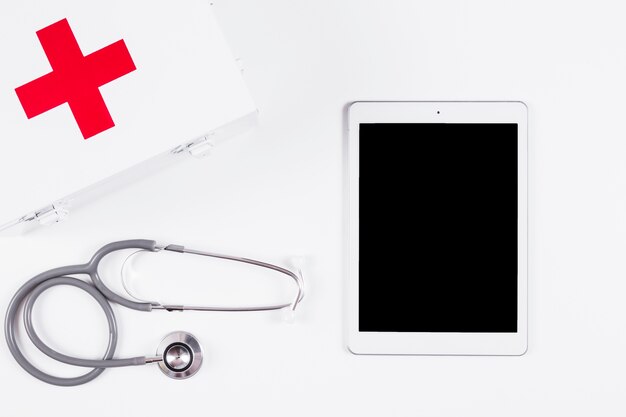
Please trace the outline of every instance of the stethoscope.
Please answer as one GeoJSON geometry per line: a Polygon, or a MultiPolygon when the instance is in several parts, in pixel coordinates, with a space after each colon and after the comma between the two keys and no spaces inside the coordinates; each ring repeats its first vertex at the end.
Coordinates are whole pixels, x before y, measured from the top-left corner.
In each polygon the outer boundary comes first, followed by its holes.
{"type": "MultiPolygon", "coordinates": [[[[202,364],[203,350],[197,339],[190,333],[179,331],[168,334],[160,343],[155,355],[120,359],[113,359],[118,339],[118,332],[115,316],[109,301],[114,302],[130,309],[149,312],[153,310],[180,311],[264,311],[288,308],[295,310],[304,295],[304,284],[301,271],[293,272],[279,266],[251,259],[194,250],[177,245],[159,245],[153,240],[127,240],[108,244],[97,251],[87,264],[60,267],[44,272],[30,279],[16,292],[9,305],[5,320],[5,336],[10,351],[20,366],[33,376],[47,383],[62,386],[74,386],[86,383],[96,378],[107,368],[134,366],[157,363],[164,374],[175,379],[187,378],[195,374],[202,364]],[[225,307],[205,306],[166,305],[160,303],[140,300],[135,301],[122,297],[108,288],[101,279],[98,273],[99,262],[107,255],[113,252],[128,249],[138,249],[131,256],[143,251],[158,252],[162,250],[204,256],[249,264],[279,272],[293,279],[297,285],[297,294],[293,301],[289,303],[261,306],[225,307]],[[32,311],[37,298],[48,288],[64,285],[80,288],[92,296],[100,305],[106,316],[109,329],[109,338],[106,351],[102,359],[98,360],[76,358],[59,352],[46,345],[38,336],[32,323],[32,311]],[[57,377],[44,372],[33,365],[22,353],[16,339],[16,329],[18,321],[18,313],[23,303],[23,320],[27,335],[35,346],[42,352],[53,359],[66,364],[81,367],[95,368],[85,374],[75,377],[57,377]],[[89,275],[92,284],[71,276],[72,275],[89,275]]],[[[126,284],[123,285],[130,297],[136,298],[129,292],[126,284]]]]}

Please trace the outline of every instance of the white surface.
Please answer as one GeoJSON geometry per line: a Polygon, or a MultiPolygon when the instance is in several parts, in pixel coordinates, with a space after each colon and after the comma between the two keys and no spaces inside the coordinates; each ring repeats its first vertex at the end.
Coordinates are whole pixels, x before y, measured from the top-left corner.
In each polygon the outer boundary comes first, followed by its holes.
{"type": "MultiPolygon", "coordinates": [[[[359,102],[351,104],[348,111],[348,171],[349,217],[348,280],[347,329],[348,347],[351,352],[362,354],[402,354],[521,355],[527,351],[527,206],[528,202],[527,193],[527,151],[528,147],[527,132],[527,106],[520,102],[359,102]],[[362,123],[511,123],[517,125],[518,206],[517,303],[517,333],[410,332],[359,332],[359,229],[360,127],[362,123]]],[[[419,277],[420,269],[410,273],[419,277]]],[[[398,291],[403,291],[400,279],[398,291]]]]}
{"type": "MultiPolygon", "coordinates": [[[[620,2],[470,1],[421,2],[392,0],[375,2],[313,1],[218,1],[215,13],[236,55],[245,58],[245,76],[261,113],[262,126],[253,135],[223,144],[209,160],[181,165],[120,191],[72,215],[65,224],[23,238],[1,240],[0,297],[3,307],[23,280],[45,269],[85,259],[101,244],[117,238],[144,237],[276,260],[287,254],[308,254],[308,291],[295,325],[286,325],[273,315],[143,314],[115,307],[121,331],[119,355],[150,353],[166,333],[177,328],[193,331],[202,341],[208,356],[201,371],[189,381],[171,381],[151,367],[107,371],[91,384],[74,389],[53,388],[31,378],[12,360],[4,343],[0,343],[2,415],[38,416],[63,413],[67,416],[157,415],[282,416],[350,415],[355,416],[621,416],[625,414],[626,286],[626,139],[623,128],[626,69],[624,8],[620,2]],[[344,107],[350,100],[524,100],[530,108],[530,227],[529,352],[521,357],[360,357],[347,353],[343,339],[344,275],[342,236],[342,175],[344,107]]],[[[80,301],[81,315],[73,318],[62,306],[62,289],[41,304],[51,321],[45,332],[59,345],[83,344],[68,351],[96,355],[107,332],[104,318],[88,298],[68,292],[67,303],[80,301]]]]}
{"type": "Polygon", "coordinates": [[[0,53],[5,59],[0,79],[0,135],[3,139],[0,155],[0,176],[4,178],[2,185],[3,201],[0,205],[0,225],[39,209],[136,164],[193,140],[256,110],[233,56],[226,45],[208,2],[204,0],[185,0],[186,7],[174,7],[170,1],[137,0],[129,7],[127,1],[117,0],[100,2],[28,0],[10,3],[0,15],[0,34],[4,40],[0,44],[0,53]],[[84,56],[123,38],[137,69],[101,87],[100,91],[116,126],[85,140],[82,135],[67,103],[28,120],[14,89],[52,71],[35,32],[63,19],[67,19],[84,56]]]}

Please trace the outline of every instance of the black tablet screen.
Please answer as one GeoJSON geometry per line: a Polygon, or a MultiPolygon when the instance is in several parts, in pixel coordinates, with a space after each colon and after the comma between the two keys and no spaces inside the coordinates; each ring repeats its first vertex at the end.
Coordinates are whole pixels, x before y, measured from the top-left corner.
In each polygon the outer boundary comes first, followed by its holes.
{"type": "Polygon", "coordinates": [[[395,124],[360,124],[360,193],[359,212],[360,232],[359,247],[359,331],[374,332],[517,332],[517,281],[518,151],[517,124],[395,124]]]}

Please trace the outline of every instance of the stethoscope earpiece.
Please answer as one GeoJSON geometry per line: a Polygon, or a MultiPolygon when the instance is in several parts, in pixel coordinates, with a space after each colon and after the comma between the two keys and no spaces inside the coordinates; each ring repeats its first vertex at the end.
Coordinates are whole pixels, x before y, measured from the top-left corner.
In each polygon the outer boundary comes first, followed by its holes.
{"type": "Polygon", "coordinates": [[[203,358],[203,353],[202,348],[198,341],[192,334],[181,331],[177,331],[169,334],[161,341],[157,349],[156,356],[153,361],[158,363],[162,372],[169,377],[175,379],[184,379],[192,376],[197,373],[202,364],[203,358]]]}

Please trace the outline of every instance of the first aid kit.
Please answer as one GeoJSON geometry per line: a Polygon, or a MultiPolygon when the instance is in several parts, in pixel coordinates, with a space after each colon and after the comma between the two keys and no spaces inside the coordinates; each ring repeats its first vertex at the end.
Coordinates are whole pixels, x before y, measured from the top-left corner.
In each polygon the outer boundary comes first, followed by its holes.
{"type": "Polygon", "coordinates": [[[202,155],[220,141],[249,129],[256,123],[257,110],[244,82],[240,68],[230,51],[213,15],[211,3],[203,0],[188,0],[184,7],[172,2],[139,0],[131,2],[62,0],[53,2],[26,0],[5,5],[0,16],[0,52],[3,58],[3,76],[0,80],[0,172],[3,196],[0,206],[0,230],[33,224],[58,222],[74,207],[112,188],[191,155],[202,155]]]}

